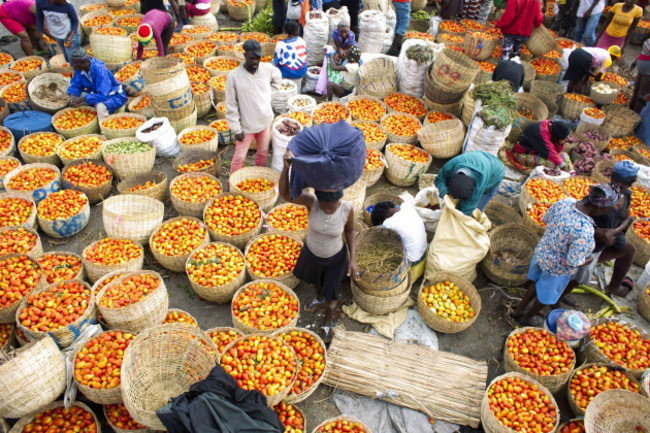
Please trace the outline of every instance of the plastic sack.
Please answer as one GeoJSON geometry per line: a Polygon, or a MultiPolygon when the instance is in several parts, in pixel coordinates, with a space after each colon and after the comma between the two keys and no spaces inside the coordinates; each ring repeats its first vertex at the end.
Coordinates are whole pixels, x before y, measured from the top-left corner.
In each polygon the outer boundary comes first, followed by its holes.
{"type": "Polygon", "coordinates": [[[423,189],[418,192],[414,199],[415,208],[418,214],[423,221],[427,232],[431,233],[435,232],[439,221],[442,215],[442,208],[435,210],[427,208],[426,206],[441,205],[438,190],[434,185],[423,189]]]}
{"type": "Polygon", "coordinates": [[[390,27],[386,26],[386,32],[384,36],[384,39],[382,48],[381,53],[383,54],[387,54],[390,49],[391,48],[394,37],[394,30],[390,27]]]}
{"type": "Polygon", "coordinates": [[[583,123],[591,125],[599,126],[603,124],[605,119],[604,117],[599,119],[596,119],[585,114],[584,109],[583,110],[580,115],[579,120],[580,118],[580,123],[583,123]]]}
{"type": "Polygon", "coordinates": [[[136,138],[143,142],[149,143],[153,142],[156,147],[156,152],[157,156],[162,157],[169,158],[177,156],[182,151],[178,142],[176,132],[166,117],[161,117],[159,118],[151,118],[139,127],[136,132],[136,138]],[[158,122],[162,122],[162,125],[156,130],[148,133],[142,132],[158,122]]]}
{"type": "Polygon", "coordinates": [[[292,112],[296,111],[301,112],[305,112],[311,114],[315,108],[316,104],[316,100],[312,97],[306,95],[298,94],[288,99],[287,104],[287,111],[292,112]]]}
{"type": "Polygon", "coordinates": [[[395,10],[391,7],[389,7],[385,14],[386,20],[386,27],[391,29],[394,33],[395,28],[397,19],[395,10]]]}
{"type": "Polygon", "coordinates": [[[636,164],[639,169],[639,171],[637,175],[637,182],[647,188],[650,188],[650,167],[645,166],[636,164]]]}
{"type": "Polygon", "coordinates": [[[326,54],[324,57],[323,64],[315,88],[314,92],[321,95],[327,95],[327,85],[329,80],[328,75],[328,57],[326,54]]]}
{"type": "Polygon", "coordinates": [[[366,153],[365,139],[361,130],[344,121],[333,124],[323,124],[304,129],[300,132],[289,142],[288,149],[294,154],[290,179],[290,186],[292,199],[300,195],[305,187],[310,187],[319,190],[339,191],[351,186],[361,177],[365,165],[366,153]]]}
{"type": "Polygon", "coordinates": [[[490,246],[490,240],[488,234],[491,224],[487,216],[478,209],[474,210],[471,217],[456,209],[456,203],[448,193],[443,199],[444,207],[438,225],[441,229],[436,231],[428,251],[425,279],[430,277],[433,273],[441,271],[451,271],[471,282],[477,277],[476,266],[486,255],[490,246]]]}
{"type": "Polygon", "coordinates": [[[438,30],[440,24],[443,20],[442,17],[438,16],[431,16],[430,21],[430,25],[428,31],[428,33],[434,36],[434,38],[437,36],[438,30]]]}
{"type": "Polygon", "coordinates": [[[334,43],[332,38],[332,34],[337,28],[342,19],[346,19],[350,23],[350,17],[347,6],[342,6],[340,9],[330,8],[325,13],[329,21],[329,31],[328,44],[333,45],[334,43]]]}
{"type": "Polygon", "coordinates": [[[287,6],[286,19],[288,20],[299,21],[302,11],[302,2],[299,0],[290,0],[287,2],[287,6]]]}
{"type": "Polygon", "coordinates": [[[288,144],[293,138],[293,136],[288,136],[281,133],[276,129],[279,123],[285,120],[295,124],[299,127],[299,132],[303,129],[302,125],[297,120],[288,118],[282,118],[274,122],[271,128],[272,142],[272,147],[273,151],[272,155],[271,168],[281,173],[283,166],[283,160],[288,144]]]}
{"type": "Polygon", "coordinates": [[[538,177],[554,182],[559,183],[563,180],[570,177],[570,173],[565,171],[561,171],[559,175],[555,176],[547,174],[545,171],[548,167],[540,166],[536,166],[531,172],[529,176],[526,181],[534,177],[538,177]]]}
{"type": "Polygon", "coordinates": [[[281,114],[286,112],[287,107],[287,103],[290,98],[298,94],[298,89],[296,84],[293,80],[283,79],[280,85],[282,87],[278,90],[272,89],[272,99],[271,103],[273,109],[276,114],[281,114]]]}
{"type": "Polygon", "coordinates": [[[307,48],[307,59],[308,65],[322,65],[322,49],[327,43],[329,36],[329,21],[324,12],[320,11],[311,11],[306,14],[306,21],[303,32],[307,48]]]}
{"type": "Polygon", "coordinates": [[[508,125],[505,129],[501,130],[493,126],[486,126],[483,120],[478,114],[481,109],[481,104],[479,100],[476,105],[472,119],[469,124],[463,144],[463,153],[478,150],[488,152],[498,157],[499,148],[504,144],[506,139],[510,133],[512,126],[508,125]]]}
{"type": "Polygon", "coordinates": [[[320,76],[321,68],[317,66],[309,67],[303,82],[302,93],[306,93],[315,92],[316,86],[320,76]]]}
{"type": "Polygon", "coordinates": [[[75,357],[75,353],[87,343],[91,339],[103,333],[102,325],[96,324],[85,327],[71,345],[62,351],[65,359],[66,367],[66,389],[64,395],[64,404],[66,408],[69,408],[76,399],[77,391],[77,387],[74,380],[75,357]]]}
{"type": "MultiPolygon", "coordinates": [[[[433,62],[434,56],[431,60],[431,62],[419,64],[414,60],[408,59],[406,52],[411,46],[419,45],[428,46],[432,48],[432,44],[420,39],[407,39],[403,44],[397,61],[399,80],[398,87],[400,92],[418,97],[423,97],[423,86],[424,80],[428,66],[433,62]]],[[[442,45],[439,50],[442,50],[442,45]]]]}
{"type": "Polygon", "coordinates": [[[370,53],[381,53],[384,42],[384,40],[386,29],[386,17],[381,11],[375,10],[365,10],[359,14],[359,31],[360,33],[358,43],[361,52],[370,53]]]}

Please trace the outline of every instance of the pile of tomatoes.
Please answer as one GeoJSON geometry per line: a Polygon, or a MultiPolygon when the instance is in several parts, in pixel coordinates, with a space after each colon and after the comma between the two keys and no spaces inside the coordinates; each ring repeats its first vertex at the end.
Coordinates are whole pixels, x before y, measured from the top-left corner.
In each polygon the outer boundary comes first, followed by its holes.
{"type": "Polygon", "coordinates": [[[36,261],[25,255],[10,257],[0,259],[0,308],[7,308],[20,300],[41,283],[41,278],[45,278],[36,261]]]}
{"type": "Polygon", "coordinates": [[[127,65],[119,69],[114,75],[117,81],[122,82],[129,78],[133,77],[137,73],[138,73],[140,69],[141,63],[135,62],[127,65]]]}
{"type": "Polygon", "coordinates": [[[10,159],[6,158],[8,159],[0,159],[0,177],[4,176],[6,174],[12,170],[20,166],[20,162],[16,159],[10,159]]]}
{"type": "Polygon", "coordinates": [[[409,116],[401,114],[391,114],[384,118],[381,123],[385,130],[395,135],[403,137],[411,137],[416,135],[421,128],[421,126],[418,120],[409,116]]]}
{"type": "Polygon", "coordinates": [[[39,133],[35,133],[27,136],[19,143],[19,147],[22,152],[34,156],[47,156],[55,154],[64,141],[63,137],[57,134],[49,132],[41,132],[39,133]]]}
{"type": "Polygon", "coordinates": [[[160,286],[161,280],[156,276],[151,274],[139,273],[122,279],[118,284],[107,287],[103,295],[97,304],[101,307],[110,308],[119,308],[136,303],[152,293],[160,286]]]}
{"type": "Polygon", "coordinates": [[[421,149],[419,149],[412,145],[398,144],[390,144],[387,148],[387,152],[391,153],[398,157],[414,163],[427,163],[430,157],[428,153],[421,149]]]}
{"type": "Polygon", "coordinates": [[[267,234],[262,236],[249,245],[246,257],[246,263],[247,267],[251,273],[261,278],[274,278],[292,272],[295,266],[296,262],[301,250],[301,244],[297,241],[287,236],[271,234],[267,234]]]}
{"type": "Polygon", "coordinates": [[[40,218],[47,221],[64,220],[73,217],[83,210],[88,204],[88,199],[82,192],[74,190],[63,190],[50,194],[37,205],[37,213],[40,218]]]}
{"type": "Polygon", "coordinates": [[[43,291],[28,296],[26,305],[20,312],[18,318],[20,325],[29,330],[39,332],[49,332],[70,325],[80,318],[85,313],[91,302],[91,290],[84,284],[75,279],[67,282],[62,282],[43,291]]]}
{"type": "Polygon", "coordinates": [[[510,336],[506,342],[508,352],[516,364],[525,370],[534,374],[546,376],[562,374],[570,371],[575,363],[575,355],[572,349],[563,341],[559,339],[545,330],[541,329],[530,328],[522,332],[515,333],[510,336]]]}
{"type": "Polygon", "coordinates": [[[193,163],[183,164],[177,166],[177,171],[180,173],[186,173],[198,171],[203,170],[216,164],[216,160],[213,158],[209,159],[203,159],[199,161],[193,163]]]}
{"type": "Polygon", "coordinates": [[[647,191],[642,188],[636,187],[630,188],[632,194],[630,208],[630,216],[637,217],[650,218],[650,195],[647,191]]]}
{"type": "Polygon", "coordinates": [[[313,120],[317,123],[336,123],[342,120],[347,120],[350,116],[350,112],[343,105],[336,103],[324,103],[320,108],[316,109],[313,113],[313,120]]]}
{"type": "Polygon", "coordinates": [[[387,138],[386,132],[377,124],[372,122],[357,122],[354,126],[359,129],[363,132],[364,138],[366,145],[383,141],[387,138]]]}
{"type": "Polygon", "coordinates": [[[291,395],[299,396],[311,389],[316,382],[320,379],[326,368],[325,350],[320,341],[311,334],[302,330],[295,329],[277,335],[290,345],[293,349],[299,361],[300,368],[291,391],[291,395]]]}
{"type": "Polygon", "coordinates": [[[91,433],[97,433],[98,428],[93,414],[77,405],[73,405],[68,409],[62,406],[51,409],[47,409],[34,415],[34,419],[23,428],[22,432],[68,432],[91,433]]]}
{"type": "Polygon", "coordinates": [[[19,198],[7,197],[0,199],[0,227],[17,226],[25,224],[32,214],[34,204],[26,199],[19,198]]]}
{"type": "Polygon", "coordinates": [[[52,123],[56,128],[63,130],[70,130],[79,128],[84,126],[91,122],[97,118],[97,113],[94,111],[89,109],[77,107],[69,110],[67,110],[53,120],[52,123]]]}
{"type": "Polygon", "coordinates": [[[90,161],[71,166],[66,169],[62,177],[73,186],[86,187],[98,187],[112,181],[112,176],[110,170],[106,167],[90,161]]]}
{"type": "Polygon", "coordinates": [[[135,117],[131,116],[123,115],[104,120],[101,125],[105,128],[118,130],[131,129],[137,128],[143,124],[145,120],[135,117]]]}
{"type": "Polygon", "coordinates": [[[59,150],[59,154],[61,158],[72,160],[86,158],[100,151],[104,145],[106,140],[103,136],[82,136],[71,139],[63,143],[59,150]]]}
{"type": "Polygon", "coordinates": [[[471,304],[469,297],[455,284],[449,281],[444,281],[422,288],[422,298],[426,306],[437,315],[446,320],[457,323],[465,322],[475,317],[476,313],[471,304]]]}
{"type": "Polygon", "coordinates": [[[557,61],[547,58],[544,57],[535,59],[530,62],[537,74],[549,75],[553,75],[557,74],[561,72],[561,67],[557,61]]]}
{"type": "Polygon", "coordinates": [[[56,282],[74,279],[78,276],[82,269],[82,264],[81,260],[78,256],[70,254],[52,253],[47,253],[37,259],[45,275],[47,283],[51,284],[56,282]]]}
{"type": "Polygon", "coordinates": [[[176,323],[189,325],[198,328],[198,324],[192,316],[185,312],[181,310],[174,309],[172,310],[170,309],[167,314],[162,324],[167,324],[176,323]]]}
{"type": "Polygon", "coordinates": [[[40,167],[36,168],[31,168],[24,170],[12,177],[5,186],[9,189],[24,191],[32,191],[45,186],[57,179],[59,173],[49,168],[40,167]]]}
{"type": "Polygon", "coordinates": [[[282,115],[282,117],[284,117],[296,120],[304,127],[308,125],[312,122],[311,116],[307,113],[298,111],[294,111],[282,115]]]}
{"type": "Polygon", "coordinates": [[[250,231],[257,227],[261,220],[261,213],[257,204],[251,200],[240,195],[225,195],[216,198],[212,204],[205,210],[205,222],[210,229],[222,235],[229,236],[236,236],[250,231]]]}
{"type": "Polygon", "coordinates": [[[206,202],[222,192],[221,185],[218,180],[213,177],[206,174],[206,175],[195,176],[193,177],[189,176],[178,178],[173,184],[170,191],[172,195],[180,200],[192,203],[201,203],[206,202]]]}
{"type": "Polygon", "coordinates": [[[115,330],[107,331],[96,337],[88,341],[77,354],[75,358],[74,371],[74,377],[80,384],[93,389],[109,389],[119,387],[121,376],[120,371],[125,350],[134,338],[134,334],[115,330]]]}
{"type": "Polygon", "coordinates": [[[426,118],[430,124],[436,123],[441,121],[450,120],[454,118],[451,114],[440,111],[432,111],[428,113],[426,118]]]}
{"type": "Polygon", "coordinates": [[[143,253],[142,248],[137,244],[131,240],[125,239],[121,239],[103,238],[89,246],[83,253],[83,258],[93,264],[106,266],[127,263],[140,257],[143,253]]]}
{"type": "Polygon", "coordinates": [[[151,248],[161,254],[167,256],[178,256],[188,254],[203,243],[207,235],[207,230],[202,223],[197,220],[188,218],[180,218],[165,223],[153,236],[151,240],[151,248]]]}
{"type": "Polygon", "coordinates": [[[644,370],[650,367],[650,339],[644,338],[639,331],[635,330],[624,324],[616,321],[610,321],[594,325],[590,329],[590,335],[592,340],[599,349],[613,362],[629,369],[635,369],[644,370]]]}
{"type": "Polygon", "coordinates": [[[224,328],[226,329],[216,330],[212,332],[208,332],[209,337],[210,337],[216,346],[221,355],[226,348],[230,344],[235,340],[243,335],[240,332],[233,328],[224,328]]]}
{"type": "Polygon", "coordinates": [[[638,393],[639,391],[639,385],[631,380],[622,372],[603,365],[593,364],[580,369],[576,371],[569,383],[569,393],[579,408],[585,410],[590,402],[600,393],[612,389],[622,389],[638,393]]]}
{"type": "Polygon", "coordinates": [[[533,178],[525,183],[525,188],[532,198],[540,202],[553,204],[558,201],[565,199],[566,197],[561,187],[557,184],[548,180],[540,178],[533,178]]]}
{"type": "Polygon", "coordinates": [[[276,185],[270,180],[265,178],[259,177],[261,178],[249,178],[242,181],[237,184],[236,188],[244,192],[251,193],[260,193],[268,190],[274,187],[276,185]]]}
{"type": "Polygon", "coordinates": [[[379,151],[367,148],[366,150],[367,154],[365,163],[364,170],[372,170],[379,169],[385,166],[385,163],[382,155],[379,151]]]}
{"type": "Polygon", "coordinates": [[[232,301],[232,311],[234,316],[245,325],[249,327],[265,331],[277,329],[287,326],[296,318],[299,312],[299,303],[297,298],[272,282],[259,282],[250,284],[244,287],[232,301]]]}
{"type": "Polygon", "coordinates": [[[367,431],[364,426],[360,422],[356,422],[351,420],[343,419],[339,420],[328,422],[321,426],[317,428],[317,432],[328,433],[366,433],[367,431]]]}
{"type": "Polygon", "coordinates": [[[426,113],[426,109],[423,102],[417,98],[413,96],[400,93],[389,93],[384,100],[384,101],[388,107],[395,111],[409,114],[415,117],[423,117],[426,113]]]}
{"type": "Polygon", "coordinates": [[[347,107],[353,117],[359,120],[368,121],[379,121],[386,113],[385,108],[379,102],[369,99],[356,99],[348,103],[347,107]]]}
{"type": "Polygon", "coordinates": [[[25,254],[35,247],[39,240],[39,236],[21,227],[14,227],[16,228],[7,229],[0,232],[0,255],[11,254],[25,254]]]}
{"type": "Polygon", "coordinates": [[[144,429],[145,427],[137,422],[133,419],[123,403],[118,404],[113,404],[105,405],[105,413],[108,420],[113,426],[125,430],[133,430],[144,429]]]}
{"type": "Polygon", "coordinates": [[[288,204],[284,206],[273,210],[268,214],[267,223],[272,228],[283,231],[293,231],[306,230],[308,227],[308,210],[306,207],[292,204],[288,204]]]}
{"type": "Polygon", "coordinates": [[[594,184],[593,180],[586,178],[574,177],[567,179],[563,182],[562,186],[568,195],[578,200],[582,199],[588,195],[590,186],[594,184]]]}
{"type": "Polygon", "coordinates": [[[230,245],[219,243],[212,243],[196,250],[190,257],[187,263],[186,270],[188,277],[197,284],[204,287],[219,287],[229,283],[239,276],[243,272],[245,265],[243,255],[234,247],[230,245]]]}
{"type": "Polygon", "coordinates": [[[573,93],[568,93],[564,95],[567,99],[568,99],[579,102],[591,104],[594,104],[593,100],[590,98],[584,95],[573,93]]]}

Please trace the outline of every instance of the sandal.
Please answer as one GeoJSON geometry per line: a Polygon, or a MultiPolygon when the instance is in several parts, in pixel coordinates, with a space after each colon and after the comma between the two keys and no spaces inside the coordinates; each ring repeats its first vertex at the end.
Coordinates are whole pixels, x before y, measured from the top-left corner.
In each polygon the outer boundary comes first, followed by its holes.
{"type": "Polygon", "coordinates": [[[325,326],[325,322],[322,323],[321,326],[319,333],[324,343],[329,344],[331,341],[333,337],[333,330],[335,323],[333,318],[329,323],[329,326],[325,326]]]}
{"type": "Polygon", "coordinates": [[[634,287],[634,283],[631,278],[626,276],[621,283],[621,284],[617,289],[611,290],[608,289],[606,293],[611,294],[621,297],[624,297],[632,291],[634,287]]]}
{"type": "Polygon", "coordinates": [[[539,327],[543,324],[544,320],[540,317],[538,316],[534,316],[528,318],[522,317],[517,320],[519,324],[523,325],[524,326],[539,327]]]}
{"type": "Polygon", "coordinates": [[[313,298],[305,307],[305,311],[312,313],[313,313],[318,310],[324,308],[325,299],[323,298],[319,300],[318,298],[313,298]]]}

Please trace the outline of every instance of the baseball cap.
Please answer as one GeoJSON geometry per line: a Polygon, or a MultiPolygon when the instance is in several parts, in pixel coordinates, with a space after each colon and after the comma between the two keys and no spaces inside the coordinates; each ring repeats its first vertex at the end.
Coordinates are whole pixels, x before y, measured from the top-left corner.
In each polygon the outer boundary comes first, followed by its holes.
{"type": "Polygon", "coordinates": [[[251,39],[244,42],[243,46],[244,52],[248,52],[251,51],[256,55],[260,57],[262,57],[262,53],[261,46],[259,42],[251,39]]]}

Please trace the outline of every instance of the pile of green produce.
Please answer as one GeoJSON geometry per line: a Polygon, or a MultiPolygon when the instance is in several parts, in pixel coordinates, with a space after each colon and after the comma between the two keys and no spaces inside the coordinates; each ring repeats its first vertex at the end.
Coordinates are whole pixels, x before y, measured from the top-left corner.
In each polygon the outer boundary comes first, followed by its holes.
{"type": "Polygon", "coordinates": [[[420,11],[414,12],[411,15],[411,19],[414,20],[429,20],[430,16],[427,12],[423,10],[418,10],[420,11]]]}
{"type": "Polygon", "coordinates": [[[487,126],[493,126],[500,130],[502,130],[513,123],[518,116],[517,112],[518,106],[510,82],[506,81],[501,81],[497,82],[491,82],[477,85],[472,92],[473,98],[481,101],[482,106],[479,115],[487,126]]]}
{"type": "Polygon", "coordinates": [[[105,152],[107,154],[133,154],[142,152],[146,152],[151,150],[151,146],[150,144],[138,141],[123,141],[125,142],[113,143],[106,147],[105,152]]]}
{"type": "Polygon", "coordinates": [[[406,50],[406,57],[411,60],[415,60],[418,65],[429,64],[433,61],[434,53],[432,48],[424,44],[415,44],[406,50]]]}
{"type": "Polygon", "coordinates": [[[241,32],[259,32],[263,33],[272,34],[273,32],[272,19],[273,13],[272,8],[269,4],[266,9],[259,11],[255,17],[248,21],[243,24],[241,28],[241,32]]]}

